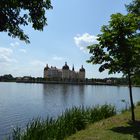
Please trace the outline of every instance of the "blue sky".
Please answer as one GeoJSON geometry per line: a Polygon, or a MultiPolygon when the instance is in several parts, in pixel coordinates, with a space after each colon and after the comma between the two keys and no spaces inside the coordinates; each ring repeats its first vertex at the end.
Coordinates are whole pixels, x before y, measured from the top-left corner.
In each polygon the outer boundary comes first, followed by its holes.
{"type": "Polygon", "coordinates": [[[31,43],[27,44],[17,39],[10,38],[6,33],[0,33],[0,75],[7,74],[11,73],[14,76],[21,76],[25,75],[29,76],[42,77],[43,75],[43,70],[46,64],[58,67],[58,68],[62,68],[62,67],[66,61],[70,67],[74,64],[76,70],[78,71],[82,64],[86,68],[86,78],[92,78],[117,77],[122,76],[117,74],[115,75],[108,75],[107,71],[102,73],[98,72],[99,65],[95,65],[87,64],[86,60],[91,56],[87,53],[86,46],[91,44],[96,43],[96,35],[100,33],[101,26],[108,24],[109,19],[111,14],[119,12],[125,14],[126,10],[124,4],[127,4],[131,2],[131,0],[70,0],[69,1],[63,0],[52,0],[53,9],[46,12],[48,22],[48,26],[45,27],[43,32],[35,31],[29,26],[24,28],[25,33],[29,35],[31,43]]]}

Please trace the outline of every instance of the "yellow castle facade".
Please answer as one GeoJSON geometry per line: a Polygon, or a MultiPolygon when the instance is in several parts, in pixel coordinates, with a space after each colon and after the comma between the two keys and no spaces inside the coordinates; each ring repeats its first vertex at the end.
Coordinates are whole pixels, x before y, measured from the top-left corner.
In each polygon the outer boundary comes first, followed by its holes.
{"type": "Polygon", "coordinates": [[[81,69],[80,67],[79,71],[75,71],[74,67],[74,65],[70,71],[70,69],[68,65],[67,66],[67,62],[65,62],[65,65],[61,68],[63,69],[59,69],[55,67],[51,66],[50,68],[47,63],[46,67],[44,69],[44,78],[46,79],[50,79],[54,80],[52,79],[63,80],[78,80],[82,81],[85,80],[85,69],[84,69],[82,64],[81,69]]]}

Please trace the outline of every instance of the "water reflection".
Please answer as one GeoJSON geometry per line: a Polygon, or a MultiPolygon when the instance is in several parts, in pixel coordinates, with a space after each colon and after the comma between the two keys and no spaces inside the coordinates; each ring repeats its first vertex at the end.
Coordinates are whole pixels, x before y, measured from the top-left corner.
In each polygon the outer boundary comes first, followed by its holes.
{"type": "MultiPolygon", "coordinates": [[[[63,110],[67,108],[69,108],[73,106],[80,106],[82,105],[87,106],[91,106],[99,104],[101,105],[107,103],[113,104],[114,105],[120,109],[124,106],[124,102],[123,104],[122,101],[124,98],[126,102],[129,102],[129,92],[128,87],[124,87],[106,86],[101,86],[77,85],[54,85],[50,85],[44,84],[43,87],[43,100],[45,105],[46,103],[46,106],[55,107],[52,109],[56,108],[60,108],[63,110]]],[[[135,100],[137,101],[140,96],[136,95],[137,94],[138,94],[137,88],[133,88],[134,92],[134,102],[135,100]],[[139,96],[138,97],[138,98],[135,97],[139,96]]],[[[59,111],[57,112],[60,113],[59,111]]]]}
{"type": "Polygon", "coordinates": [[[43,99],[45,106],[52,106],[56,108],[58,108],[58,107],[62,109],[63,110],[67,108],[69,108],[73,106],[77,106],[84,105],[85,91],[86,86],[76,85],[64,85],[66,84],[58,85],[50,85],[44,84],[43,87],[43,97],[44,95],[43,99]]]}
{"type": "Polygon", "coordinates": [[[84,101],[86,93],[85,90],[86,90],[86,86],[79,85],[78,91],[79,89],[78,94],[79,92],[79,102],[80,100],[79,104],[81,105],[84,105],[86,103],[84,101]]]}

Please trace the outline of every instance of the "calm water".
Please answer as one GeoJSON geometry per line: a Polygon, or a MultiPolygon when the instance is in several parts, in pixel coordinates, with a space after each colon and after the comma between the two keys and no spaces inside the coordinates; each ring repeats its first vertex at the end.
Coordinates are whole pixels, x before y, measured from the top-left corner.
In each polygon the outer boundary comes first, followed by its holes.
{"type": "MultiPolygon", "coordinates": [[[[99,104],[101,105],[107,103],[108,103],[112,104],[116,106],[118,111],[125,107],[126,104],[120,100],[125,99],[128,104],[129,100],[129,96],[128,91],[129,91],[127,87],[105,86],[95,86],[87,85],[83,86],[77,85],[56,85],[34,84],[12,83],[0,83],[0,140],[4,136],[8,134],[12,129],[14,127],[18,125],[24,127],[27,122],[33,118],[39,117],[40,115],[43,119],[44,118],[49,115],[55,117],[61,114],[66,108],[70,108],[73,106],[78,106],[82,105],[87,106],[91,106],[99,104]]],[[[133,88],[133,94],[134,102],[140,101],[140,88],[133,88]]]]}

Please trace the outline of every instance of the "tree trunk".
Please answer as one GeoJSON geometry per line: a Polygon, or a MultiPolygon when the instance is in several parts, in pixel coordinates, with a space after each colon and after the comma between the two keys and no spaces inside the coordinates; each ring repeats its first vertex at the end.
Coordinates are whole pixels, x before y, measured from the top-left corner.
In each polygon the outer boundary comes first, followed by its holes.
{"type": "Polygon", "coordinates": [[[131,115],[132,118],[133,123],[135,120],[134,107],[132,93],[132,89],[131,80],[131,76],[129,72],[128,76],[129,88],[130,99],[131,107],[131,111],[132,117],[131,115]]]}

